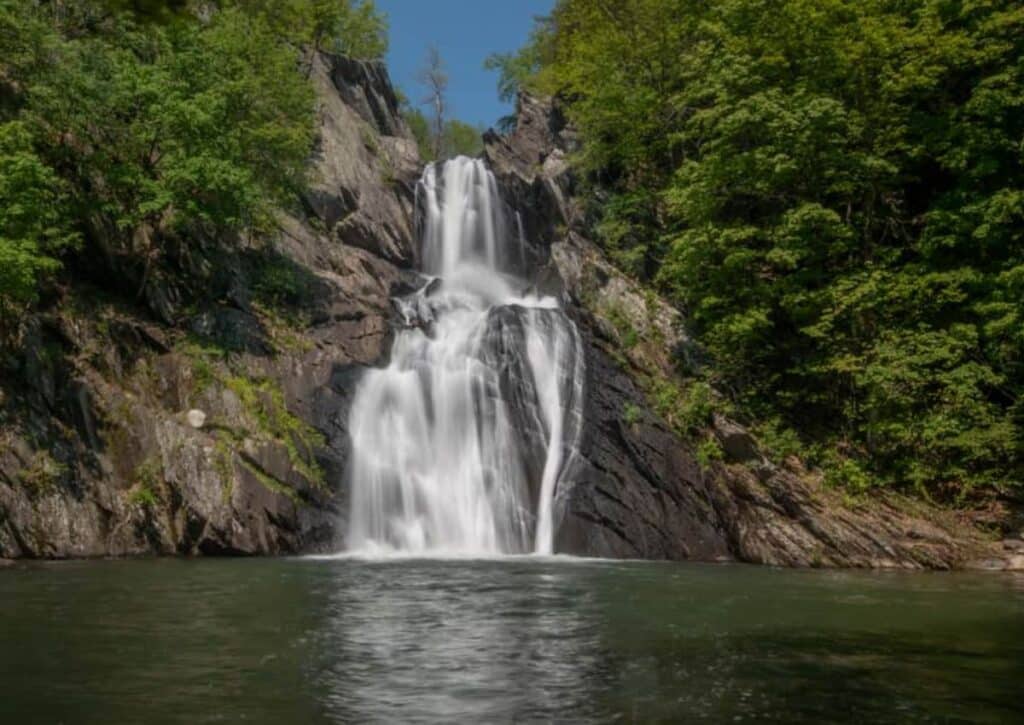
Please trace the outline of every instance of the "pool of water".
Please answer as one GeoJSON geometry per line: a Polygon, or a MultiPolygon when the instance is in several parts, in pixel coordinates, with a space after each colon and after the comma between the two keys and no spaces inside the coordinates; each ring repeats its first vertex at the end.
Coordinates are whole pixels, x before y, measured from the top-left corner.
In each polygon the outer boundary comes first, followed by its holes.
{"type": "Polygon", "coordinates": [[[1024,720],[1024,577],[1014,575],[924,574],[778,570],[743,566],[530,559],[481,561],[267,559],[259,560],[155,560],[30,564],[0,570],[0,723],[75,723],[182,722],[325,723],[379,721],[469,722],[522,720],[614,721],[803,721],[878,722],[937,721],[1007,722],[1024,720]]]}

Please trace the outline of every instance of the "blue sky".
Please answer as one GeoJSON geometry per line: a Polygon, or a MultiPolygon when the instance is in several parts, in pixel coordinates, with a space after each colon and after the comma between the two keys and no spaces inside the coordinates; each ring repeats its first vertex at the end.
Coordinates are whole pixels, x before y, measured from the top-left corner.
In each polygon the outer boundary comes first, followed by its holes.
{"type": "Polygon", "coordinates": [[[548,14],[554,0],[376,0],[377,7],[388,14],[390,26],[390,47],[387,59],[392,79],[415,104],[425,94],[415,79],[430,43],[436,44],[446,64],[449,77],[450,116],[473,124],[494,125],[498,118],[509,113],[511,108],[497,99],[496,74],[482,69],[483,61],[491,52],[516,50],[527,38],[534,16],[548,14]]]}

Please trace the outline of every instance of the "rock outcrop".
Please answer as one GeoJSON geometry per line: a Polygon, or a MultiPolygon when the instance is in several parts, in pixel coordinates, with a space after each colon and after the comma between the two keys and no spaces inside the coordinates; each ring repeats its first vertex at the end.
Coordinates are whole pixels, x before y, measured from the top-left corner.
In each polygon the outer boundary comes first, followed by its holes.
{"type": "Polygon", "coordinates": [[[313,185],[303,201],[307,212],[280,218],[280,234],[218,266],[229,271],[229,278],[210,280],[217,292],[187,308],[172,280],[165,295],[158,287],[137,307],[135,293],[109,295],[84,283],[58,308],[31,321],[23,352],[5,361],[0,390],[0,558],[116,556],[142,554],[268,554],[333,550],[344,513],[343,473],[348,453],[347,411],[358,368],[375,363],[383,356],[391,327],[393,294],[414,288],[413,189],[421,169],[416,146],[403,121],[384,66],[325,54],[316,57],[310,74],[318,92],[320,133],[313,161],[313,185]]]}
{"type": "Polygon", "coordinates": [[[679,434],[651,405],[652,389],[658,381],[681,382],[676,371],[700,367],[700,351],[687,334],[681,313],[619,272],[588,238],[589,224],[579,199],[568,158],[577,140],[555,104],[523,94],[519,99],[518,125],[507,137],[488,132],[485,153],[511,204],[520,211],[537,262],[548,267],[539,277],[559,280],[586,345],[587,379],[586,422],[574,484],[564,496],[557,546],[560,551],[593,556],[741,561],[790,566],[900,567],[904,568],[1015,567],[1013,546],[998,547],[955,515],[892,494],[865,500],[848,500],[792,459],[785,467],[768,462],[754,436],[736,422],[715,414],[704,434],[713,436],[726,459],[701,463],[696,441],[679,434]]]}

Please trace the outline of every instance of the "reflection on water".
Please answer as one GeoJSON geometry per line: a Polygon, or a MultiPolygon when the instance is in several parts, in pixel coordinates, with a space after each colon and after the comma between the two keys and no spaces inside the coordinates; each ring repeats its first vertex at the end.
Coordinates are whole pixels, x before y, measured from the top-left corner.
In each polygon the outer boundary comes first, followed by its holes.
{"type": "Polygon", "coordinates": [[[755,720],[864,722],[949,721],[1007,722],[1021,719],[1020,683],[1024,681],[1024,577],[1003,576],[786,571],[741,567],[514,559],[477,561],[287,560],[85,562],[24,566],[0,571],[0,722],[292,722],[577,720],[755,720]]]}
{"type": "Polygon", "coordinates": [[[419,713],[490,720],[517,713],[524,717],[587,711],[590,706],[585,695],[600,655],[599,633],[592,618],[594,592],[578,587],[559,587],[559,577],[530,566],[507,572],[508,578],[486,576],[481,582],[482,565],[465,566],[453,563],[438,571],[429,572],[398,563],[366,568],[351,586],[337,589],[331,598],[329,625],[321,634],[324,653],[345,653],[320,674],[320,683],[328,692],[329,712],[342,721],[364,721],[369,718],[399,719],[409,714],[411,702],[419,713]]]}

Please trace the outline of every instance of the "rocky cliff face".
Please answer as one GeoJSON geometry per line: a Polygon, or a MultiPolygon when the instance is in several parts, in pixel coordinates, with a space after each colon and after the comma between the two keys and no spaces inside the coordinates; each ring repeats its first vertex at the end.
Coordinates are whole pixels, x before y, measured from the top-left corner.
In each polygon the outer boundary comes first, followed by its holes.
{"type": "Polygon", "coordinates": [[[190,306],[159,286],[146,290],[147,307],[136,306],[134,292],[122,295],[82,283],[57,310],[34,319],[22,353],[6,361],[0,391],[0,558],[127,555],[149,553],[212,554],[267,554],[334,549],[346,498],[340,488],[348,450],[347,410],[357,369],[380,360],[389,335],[392,295],[415,286],[412,220],[413,190],[421,168],[415,145],[402,119],[384,66],[322,54],[311,70],[319,99],[320,136],[313,160],[313,184],[298,212],[280,217],[280,234],[232,253],[227,279],[210,279],[215,292],[190,306]]]}
{"type": "Polygon", "coordinates": [[[699,364],[699,351],[687,335],[680,313],[618,272],[588,238],[588,224],[575,193],[576,184],[567,158],[577,141],[553,104],[524,95],[519,98],[518,126],[509,136],[487,134],[485,154],[508,195],[509,203],[521,211],[537,263],[548,268],[539,277],[557,280],[563,287],[586,344],[587,380],[586,424],[575,482],[565,497],[557,548],[563,551],[594,556],[743,561],[773,565],[931,568],[1024,568],[1024,543],[1014,538],[996,545],[957,517],[896,496],[849,502],[794,460],[776,466],[763,455],[755,438],[735,422],[716,415],[707,426],[725,454],[725,461],[699,463],[696,442],[680,435],[657,411],[651,400],[658,383],[678,382],[676,369],[699,364]]]}
{"type": "MultiPolygon", "coordinates": [[[[349,454],[348,411],[360,370],[383,361],[396,318],[391,299],[420,287],[413,221],[414,187],[421,165],[384,67],[321,54],[311,68],[320,103],[320,138],[312,161],[314,181],[299,210],[280,217],[278,235],[233,251],[226,275],[210,280],[210,294],[186,304],[180,286],[156,281],[140,298],[81,282],[58,309],[32,320],[23,351],[4,361],[0,388],[0,558],[149,554],[271,554],[335,550],[343,533],[348,500],[343,478],[349,454]]],[[[498,176],[511,207],[519,210],[537,286],[563,293],[586,346],[586,422],[573,486],[561,497],[557,550],[597,556],[742,561],[789,565],[952,567],[980,561],[996,568],[1024,565],[1024,560],[985,542],[954,520],[894,498],[849,506],[795,462],[785,468],[768,463],[744,428],[721,417],[712,426],[729,460],[701,466],[694,445],[650,405],[650,380],[673,377],[678,361],[700,359],[678,311],[639,288],[615,269],[589,239],[567,156],[576,141],[552,105],[524,96],[517,130],[507,137],[488,134],[485,156],[498,176]]],[[[188,262],[201,271],[202,258],[188,262]]]]}

